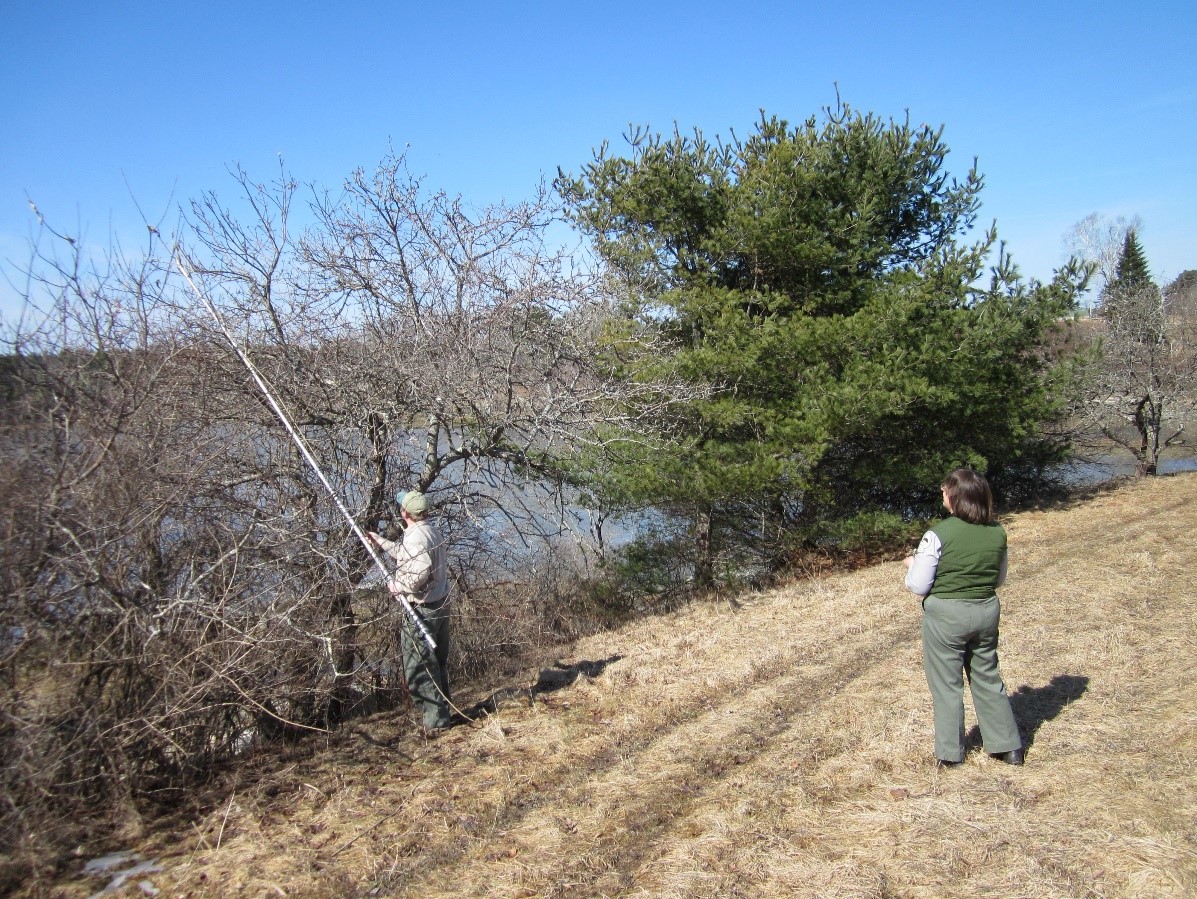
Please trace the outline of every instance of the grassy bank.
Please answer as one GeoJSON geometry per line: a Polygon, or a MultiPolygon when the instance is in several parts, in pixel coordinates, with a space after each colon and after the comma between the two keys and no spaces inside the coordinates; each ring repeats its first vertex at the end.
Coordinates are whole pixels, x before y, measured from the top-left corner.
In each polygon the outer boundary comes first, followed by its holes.
{"type": "MultiPolygon", "coordinates": [[[[930,699],[921,670],[918,601],[902,591],[900,562],[699,606],[587,639],[512,681],[458,696],[464,706],[488,701],[498,711],[430,743],[416,737],[404,711],[363,719],[338,736],[255,759],[188,803],[157,816],[129,814],[122,847],[82,846],[78,865],[22,887],[27,896],[87,897],[105,886],[110,876],[83,876],[83,861],[111,848],[133,849],[162,868],[143,877],[163,896],[820,897],[1159,897],[1197,894],[1197,683],[1188,659],[1197,638],[1197,475],[1185,474],[1121,487],[1074,503],[1007,517],[1012,550],[1009,585],[1004,589],[1002,665],[1028,748],[1026,768],[1005,767],[975,748],[963,766],[939,773],[932,764],[930,699]]],[[[140,895],[132,880],[121,891],[140,895]]]]}

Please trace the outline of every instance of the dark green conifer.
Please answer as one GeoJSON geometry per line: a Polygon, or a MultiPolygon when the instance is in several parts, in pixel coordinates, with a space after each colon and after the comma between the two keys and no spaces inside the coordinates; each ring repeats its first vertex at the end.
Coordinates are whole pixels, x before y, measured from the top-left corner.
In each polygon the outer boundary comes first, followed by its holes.
{"type": "Polygon", "coordinates": [[[1134,229],[1129,229],[1126,235],[1114,275],[1102,292],[1101,313],[1109,322],[1113,331],[1132,340],[1154,342],[1161,338],[1164,325],[1164,311],[1161,291],[1151,277],[1145,254],[1134,229]]]}
{"type": "Polygon", "coordinates": [[[577,177],[562,174],[558,183],[578,223],[628,285],[629,328],[657,330],[670,351],[642,376],[666,374],[713,390],[661,427],[675,437],[671,452],[651,451],[605,473],[607,484],[631,503],[669,504],[694,520],[698,581],[708,582],[720,532],[731,540],[819,538],[833,528],[845,534],[883,511],[896,516],[935,502],[940,480],[952,467],[968,463],[991,472],[1029,470],[1059,456],[1062,446],[1044,437],[1041,425],[1063,409],[1045,371],[1043,343],[1054,323],[1072,307],[1079,273],[1071,268],[1050,285],[1025,284],[1004,253],[988,286],[979,286],[996,237],[992,230],[973,244],[964,243],[977,215],[982,179],[974,166],[959,179],[948,172],[942,129],[884,120],[838,106],[795,127],[763,113],[752,135],[725,142],[681,134],[632,134],[630,157],[611,156],[605,146],[577,177]]]}
{"type": "Polygon", "coordinates": [[[1128,229],[1116,267],[1114,276],[1103,290],[1102,301],[1103,308],[1112,301],[1116,304],[1118,299],[1153,284],[1144,252],[1134,229],[1128,229]]]}

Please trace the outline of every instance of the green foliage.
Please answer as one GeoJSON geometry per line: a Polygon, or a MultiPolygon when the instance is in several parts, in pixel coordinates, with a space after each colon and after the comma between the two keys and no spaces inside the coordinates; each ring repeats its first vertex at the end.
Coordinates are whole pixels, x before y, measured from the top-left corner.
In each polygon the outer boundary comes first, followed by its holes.
{"type": "Polygon", "coordinates": [[[1145,255],[1135,230],[1129,229],[1126,235],[1120,257],[1116,266],[1115,277],[1107,287],[1107,291],[1114,292],[1138,289],[1152,283],[1149,269],[1145,255]]]}
{"type": "Polygon", "coordinates": [[[618,615],[649,609],[659,612],[669,608],[683,595],[690,581],[693,569],[692,547],[677,535],[649,529],[607,556],[597,576],[586,586],[589,597],[600,606],[618,615]]]}
{"type": "Polygon", "coordinates": [[[1041,425],[1063,414],[1064,404],[1044,357],[1043,342],[1056,320],[1071,310],[1085,273],[1071,265],[1050,284],[1025,284],[1004,253],[987,288],[975,287],[996,236],[992,231],[973,246],[957,243],[975,221],[982,181],[974,166],[960,181],[948,175],[942,131],[860,114],[841,105],[796,127],[763,114],[750,138],[710,142],[700,132],[662,136],[639,131],[630,136],[630,157],[610,156],[605,145],[577,177],[562,174],[557,182],[574,218],[626,286],[628,328],[657,329],[669,348],[663,357],[623,373],[644,380],[663,375],[710,388],[710,393],[660,425],[672,444],[617,461],[599,480],[623,501],[666,505],[712,521],[707,536],[720,533],[720,519],[752,510],[762,546],[785,529],[848,518],[876,507],[901,512],[927,504],[946,470],[960,463],[1004,470],[1040,466],[1061,456],[1066,447],[1041,437],[1041,425]]]}
{"type": "Polygon", "coordinates": [[[873,509],[859,512],[849,517],[828,523],[822,530],[819,542],[845,552],[865,554],[869,556],[895,550],[900,547],[907,547],[921,535],[926,522],[922,519],[912,522],[895,513],[873,509]]]}

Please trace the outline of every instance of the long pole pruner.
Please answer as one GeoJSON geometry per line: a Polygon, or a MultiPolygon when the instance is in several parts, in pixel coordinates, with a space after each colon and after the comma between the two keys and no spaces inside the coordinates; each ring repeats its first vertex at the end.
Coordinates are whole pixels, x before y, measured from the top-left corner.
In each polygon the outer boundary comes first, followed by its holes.
{"type": "MultiPolygon", "coordinates": [[[[390,574],[374,543],[358,524],[317,462],[302,436],[294,426],[246,352],[238,343],[224,322],[214,305],[195,283],[180,254],[176,253],[175,264],[184,279],[212,317],[239,359],[249,372],[257,387],[307,463],[323,485],[355,535],[366,549],[370,557],[381,574],[385,583],[389,582],[390,574]]],[[[405,613],[429,647],[435,651],[436,645],[429,631],[406,597],[401,594],[396,594],[405,613]]]]}

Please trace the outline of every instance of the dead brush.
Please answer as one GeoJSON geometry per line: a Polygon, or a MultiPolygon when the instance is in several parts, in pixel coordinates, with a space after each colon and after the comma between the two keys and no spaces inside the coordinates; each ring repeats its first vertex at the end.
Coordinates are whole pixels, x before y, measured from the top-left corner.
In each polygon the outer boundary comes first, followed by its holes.
{"type": "MultiPolygon", "coordinates": [[[[460,698],[476,705],[504,690],[527,691],[432,742],[419,741],[400,710],[364,718],[349,732],[302,752],[260,757],[166,828],[151,822],[133,848],[164,868],[149,879],[164,895],[227,896],[273,895],[747,897],[1179,897],[1197,894],[1195,677],[1176,652],[1197,639],[1197,474],[1134,482],[1079,502],[1009,516],[1011,575],[1003,592],[1002,666],[1028,751],[1024,769],[1001,765],[973,745],[963,765],[942,773],[932,765],[931,710],[919,656],[917,600],[901,589],[901,565],[889,562],[720,602],[700,604],[588,637],[504,682],[476,686],[460,698]],[[560,684],[540,673],[567,669],[578,675],[560,684]]],[[[104,885],[80,880],[78,868],[26,887],[23,895],[86,896],[104,885]]]]}

